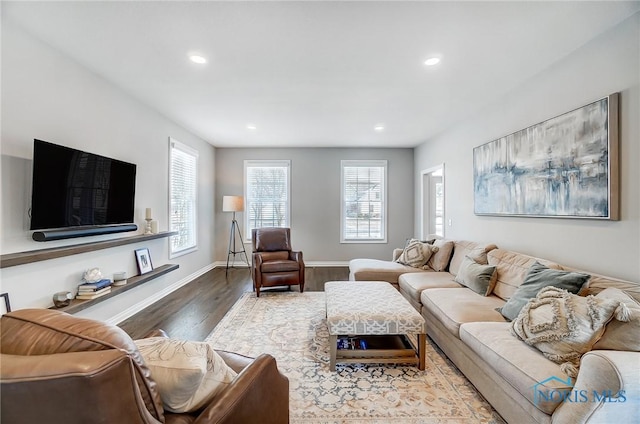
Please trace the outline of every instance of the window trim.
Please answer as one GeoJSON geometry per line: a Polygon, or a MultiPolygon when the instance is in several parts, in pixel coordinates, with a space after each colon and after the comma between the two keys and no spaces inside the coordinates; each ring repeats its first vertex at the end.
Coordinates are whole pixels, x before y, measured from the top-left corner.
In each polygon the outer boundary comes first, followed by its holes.
{"type": "Polygon", "coordinates": [[[244,237],[246,242],[251,242],[252,233],[249,220],[251,215],[247,212],[249,201],[247,194],[247,171],[249,167],[268,166],[287,167],[287,179],[286,183],[287,187],[287,199],[286,206],[285,227],[290,227],[292,222],[291,211],[291,160],[285,159],[280,160],[244,160],[244,172],[243,191],[245,202],[245,210],[243,219],[244,223],[245,233],[244,237]]]}
{"type": "Polygon", "coordinates": [[[341,160],[340,201],[340,244],[383,244],[388,242],[388,203],[387,199],[388,195],[388,160],[341,160]],[[379,239],[350,239],[345,237],[346,216],[345,215],[345,177],[344,173],[345,167],[383,167],[383,188],[381,195],[383,218],[381,221],[383,237],[379,239]]]}
{"type": "Polygon", "coordinates": [[[199,157],[199,152],[195,149],[170,137],[169,138],[169,161],[168,166],[169,170],[168,175],[169,180],[168,185],[169,196],[168,197],[168,225],[169,231],[174,231],[171,227],[171,202],[173,193],[172,178],[172,162],[174,149],[179,150],[195,158],[195,172],[194,203],[194,243],[193,245],[174,252],[170,238],[169,242],[169,258],[171,259],[191,253],[198,250],[198,179],[199,157]]]}

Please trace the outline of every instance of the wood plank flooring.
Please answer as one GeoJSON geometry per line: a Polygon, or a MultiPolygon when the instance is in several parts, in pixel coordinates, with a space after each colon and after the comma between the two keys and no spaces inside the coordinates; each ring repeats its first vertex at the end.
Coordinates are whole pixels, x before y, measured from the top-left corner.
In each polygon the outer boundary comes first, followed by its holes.
{"type": "MultiPolygon", "coordinates": [[[[252,291],[252,283],[250,271],[246,268],[233,268],[229,270],[228,277],[225,277],[225,268],[215,268],[119,324],[133,339],[141,338],[155,329],[164,329],[171,337],[186,340],[203,340],[212,330],[243,293],[252,291]]],[[[305,291],[323,291],[325,281],[348,281],[349,267],[307,267],[305,274],[305,291]]],[[[278,290],[287,290],[287,288],[261,289],[261,291],[278,290]]],[[[298,286],[292,286],[290,290],[298,290],[298,286]]]]}

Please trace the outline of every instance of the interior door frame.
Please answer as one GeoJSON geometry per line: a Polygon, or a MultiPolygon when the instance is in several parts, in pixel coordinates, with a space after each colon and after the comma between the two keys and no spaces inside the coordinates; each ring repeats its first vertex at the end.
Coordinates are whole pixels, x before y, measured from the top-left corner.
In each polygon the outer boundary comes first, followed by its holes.
{"type": "Polygon", "coordinates": [[[431,219],[430,207],[430,184],[425,184],[431,174],[440,170],[442,171],[443,197],[443,237],[445,236],[446,230],[446,196],[445,173],[445,164],[443,163],[431,167],[421,171],[420,186],[421,187],[420,194],[420,229],[421,239],[425,240],[429,234],[429,223],[431,219]]]}

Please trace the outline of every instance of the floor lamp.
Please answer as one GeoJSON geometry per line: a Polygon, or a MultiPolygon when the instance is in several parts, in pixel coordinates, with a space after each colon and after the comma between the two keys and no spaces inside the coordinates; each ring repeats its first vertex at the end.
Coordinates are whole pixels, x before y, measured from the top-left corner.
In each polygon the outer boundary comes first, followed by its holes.
{"type": "Polygon", "coordinates": [[[236,219],[236,212],[240,212],[244,211],[244,201],[242,196],[223,196],[223,206],[222,208],[223,212],[233,212],[233,217],[230,230],[230,232],[226,270],[225,276],[228,276],[229,262],[229,257],[233,254],[233,260],[232,267],[235,262],[235,256],[238,254],[243,253],[248,267],[250,266],[248,260],[242,237],[238,223],[236,219]],[[241,250],[236,250],[236,232],[240,239],[241,250]]]}

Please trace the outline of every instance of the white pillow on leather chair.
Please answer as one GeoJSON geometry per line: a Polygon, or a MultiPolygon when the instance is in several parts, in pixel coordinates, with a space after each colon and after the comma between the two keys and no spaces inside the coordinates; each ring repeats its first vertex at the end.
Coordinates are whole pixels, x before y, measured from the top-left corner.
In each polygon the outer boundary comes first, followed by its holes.
{"type": "Polygon", "coordinates": [[[219,392],[225,388],[237,375],[214,350],[212,346],[204,342],[187,341],[171,339],[163,337],[154,337],[135,341],[138,348],[147,366],[151,372],[151,377],[157,384],[165,409],[169,411],[179,413],[195,411],[202,407],[219,392]]]}

